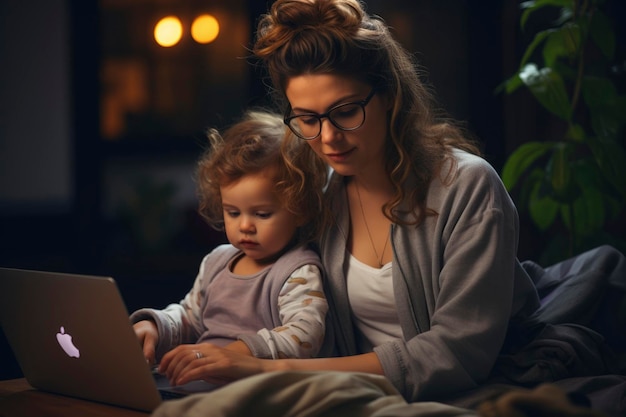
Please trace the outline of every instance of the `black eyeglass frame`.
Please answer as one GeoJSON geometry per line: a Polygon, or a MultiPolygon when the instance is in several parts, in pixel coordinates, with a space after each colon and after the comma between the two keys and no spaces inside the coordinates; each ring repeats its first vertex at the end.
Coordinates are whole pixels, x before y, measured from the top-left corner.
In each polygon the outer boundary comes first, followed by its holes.
{"type": "Polygon", "coordinates": [[[326,118],[337,128],[343,131],[352,131],[358,129],[364,124],[366,116],[365,108],[370,101],[374,96],[376,92],[375,88],[372,89],[365,99],[358,101],[344,103],[334,106],[324,113],[320,114],[312,113],[305,113],[294,115],[290,115],[292,110],[290,105],[288,106],[285,112],[283,120],[284,122],[295,135],[301,139],[306,140],[313,140],[319,137],[321,133],[322,123],[322,119],[326,118]],[[363,120],[358,126],[351,128],[345,128],[337,124],[330,115],[332,112],[345,106],[351,106],[353,105],[359,105],[363,114],[363,120]],[[318,119],[319,131],[315,136],[309,137],[305,137],[292,128],[290,121],[301,116],[313,117],[318,119]]]}

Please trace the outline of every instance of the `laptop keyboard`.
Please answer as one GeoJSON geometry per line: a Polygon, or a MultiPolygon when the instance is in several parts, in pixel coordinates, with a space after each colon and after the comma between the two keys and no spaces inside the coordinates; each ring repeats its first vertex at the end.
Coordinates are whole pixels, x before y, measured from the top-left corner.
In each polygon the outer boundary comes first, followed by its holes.
{"type": "Polygon", "coordinates": [[[160,395],[163,401],[164,400],[168,400],[177,399],[181,398],[185,396],[185,394],[170,391],[166,390],[159,390],[160,395]]]}

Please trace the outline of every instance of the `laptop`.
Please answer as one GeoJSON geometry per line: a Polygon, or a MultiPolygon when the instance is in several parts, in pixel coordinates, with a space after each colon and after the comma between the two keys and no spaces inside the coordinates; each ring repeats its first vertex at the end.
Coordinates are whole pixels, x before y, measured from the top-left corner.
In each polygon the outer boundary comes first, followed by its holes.
{"type": "Polygon", "coordinates": [[[209,391],[217,387],[201,380],[183,386],[171,387],[165,377],[155,375],[145,360],[140,344],[132,328],[124,302],[113,278],[108,277],[0,268],[0,324],[27,381],[35,388],[50,392],[149,412],[153,410],[165,399],[176,398],[193,393],[209,391]]]}

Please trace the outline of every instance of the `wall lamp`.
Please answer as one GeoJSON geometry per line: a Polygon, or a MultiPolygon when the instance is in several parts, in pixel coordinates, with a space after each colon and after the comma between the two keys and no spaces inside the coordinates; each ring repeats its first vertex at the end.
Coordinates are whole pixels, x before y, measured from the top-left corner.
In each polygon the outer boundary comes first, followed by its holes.
{"type": "MultiPolygon", "coordinates": [[[[165,47],[172,47],[179,43],[183,35],[183,24],[178,16],[171,15],[161,18],[154,27],[154,38],[158,45],[165,47]]],[[[218,20],[213,16],[209,14],[203,14],[196,17],[191,24],[190,33],[194,41],[200,44],[207,44],[213,42],[219,34],[220,29],[218,20]]]]}

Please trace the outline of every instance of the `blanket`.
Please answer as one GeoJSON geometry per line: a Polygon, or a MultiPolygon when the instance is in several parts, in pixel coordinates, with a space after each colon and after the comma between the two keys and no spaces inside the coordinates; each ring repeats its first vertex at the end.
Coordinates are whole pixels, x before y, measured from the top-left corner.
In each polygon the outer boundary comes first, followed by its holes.
{"type": "Polygon", "coordinates": [[[183,399],[165,402],[154,411],[152,417],[367,417],[585,417],[606,417],[603,413],[578,405],[561,389],[553,385],[542,385],[533,390],[517,389],[484,401],[475,410],[434,402],[407,403],[385,377],[362,373],[330,372],[278,372],[259,375],[241,380],[206,394],[196,394],[183,399]]]}

